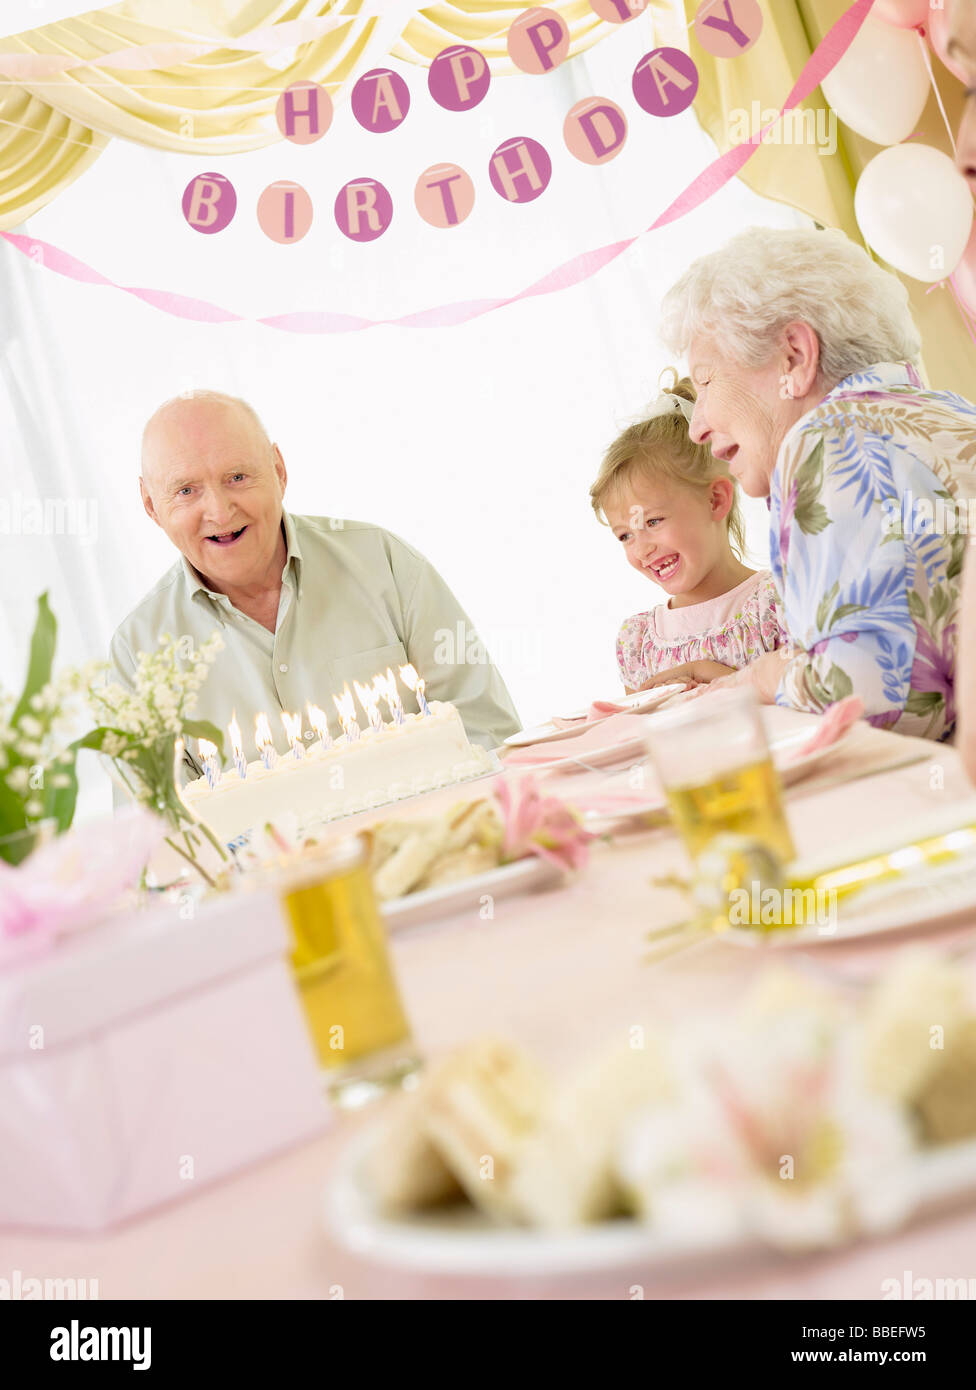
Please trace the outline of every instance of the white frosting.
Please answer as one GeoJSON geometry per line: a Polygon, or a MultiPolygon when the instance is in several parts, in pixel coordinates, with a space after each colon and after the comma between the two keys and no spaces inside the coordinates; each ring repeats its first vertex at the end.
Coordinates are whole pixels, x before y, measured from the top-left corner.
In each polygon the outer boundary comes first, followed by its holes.
{"type": "Polygon", "coordinates": [[[182,790],[183,801],[227,844],[287,815],[295,816],[303,834],[331,820],[486,773],[494,766],[489,753],[470,744],[455,706],[433,701],[429,715],[406,715],[402,725],[388,724],[380,730],[365,730],[358,740],[337,739],[328,749],[316,741],[299,760],[292,754],[280,755],[270,771],[259,761],[247,764],[245,779],[233,768],[224,771],[218,784],[211,790],[205,777],[197,779],[182,790]]]}

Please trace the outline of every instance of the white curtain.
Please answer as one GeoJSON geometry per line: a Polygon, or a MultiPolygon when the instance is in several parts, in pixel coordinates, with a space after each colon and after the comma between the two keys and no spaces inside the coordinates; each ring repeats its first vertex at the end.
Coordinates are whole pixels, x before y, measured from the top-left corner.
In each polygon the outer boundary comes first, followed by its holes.
{"type": "MultiPolygon", "coordinates": [[[[644,239],[582,286],[523,301],[455,329],[378,328],[335,336],[292,336],[249,322],[214,327],[173,319],[118,291],[69,282],[0,245],[2,497],[43,502],[62,505],[62,534],[0,536],[0,677],[7,688],[20,682],[36,593],[48,588],[61,623],[63,659],[101,656],[115,626],[174,558],[167,541],[142,512],[136,481],[141,424],[160,401],[191,387],[212,387],[248,397],[283,451],[291,475],[286,503],[295,511],[372,520],[402,535],[435,562],[481,630],[527,724],[617,690],[614,636],[622,617],[661,601],[663,593],[627,567],[616,542],[592,517],[587,492],[606,444],[657,392],[657,376],[668,361],[654,333],[660,295],[689,261],[749,224],[797,225],[802,217],[732,182],[699,211],[644,239]]],[[[716,155],[691,112],[663,121],[641,113],[630,95],[631,72],[655,39],[648,13],[552,74],[498,79],[477,111],[453,116],[430,100],[424,69],[393,63],[411,88],[412,108],[402,128],[382,137],[360,129],[344,101],[324,139],[304,148],[286,143],[212,163],[115,142],[91,169],[30,222],[29,232],[66,249],[121,284],[169,288],[215,302],[249,317],[320,308],[385,320],[442,302],[511,295],[573,256],[638,232],[716,155]],[[627,112],[631,133],[622,154],[602,169],[581,165],[565,150],[561,126],[571,104],[589,93],[613,97],[627,112]],[[487,177],[488,156],[504,138],[527,134],[544,142],[554,162],[551,187],[531,205],[508,205],[493,192],[487,177]],[[438,232],[421,221],[413,205],[413,185],[424,168],[450,159],[470,171],[478,191],[474,211],[462,227],[438,232]],[[383,181],[396,208],[389,232],[365,247],[346,241],[333,221],[333,199],[345,180],[368,175],[383,181]],[[316,210],[310,234],[294,247],[274,244],[258,228],[255,209],[261,190],[278,178],[295,178],[308,190],[316,210]],[[238,213],[224,233],[205,237],[187,227],[180,210],[181,191],[193,176],[215,166],[236,185],[238,213]]],[[[766,564],[765,503],[748,508],[752,560],[766,564]]]]}

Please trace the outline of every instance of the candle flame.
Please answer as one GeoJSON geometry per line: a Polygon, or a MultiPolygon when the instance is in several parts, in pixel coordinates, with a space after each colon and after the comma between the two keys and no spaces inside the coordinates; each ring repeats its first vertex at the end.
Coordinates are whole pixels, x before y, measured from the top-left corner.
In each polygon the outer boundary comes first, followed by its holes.
{"type": "Polygon", "coordinates": [[[418,674],[412,664],[408,664],[399,668],[400,677],[408,688],[415,691],[416,690],[420,679],[418,674]]]}
{"type": "Polygon", "coordinates": [[[216,760],[218,753],[217,746],[212,742],[201,737],[198,741],[199,756],[205,760],[216,760]]]}
{"type": "Polygon", "coordinates": [[[376,684],[387,704],[391,718],[398,723],[402,717],[403,706],[399,696],[396,684],[396,679],[391,668],[388,667],[385,674],[377,677],[376,684]]]}
{"type": "Polygon", "coordinates": [[[328,720],[324,711],[319,707],[309,702],[307,708],[309,723],[314,732],[324,743],[328,743],[330,737],[328,731],[328,720]]]}
{"type": "Polygon", "coordinates": [[[290,747],[294,750],[296,746],[301,747],[302,733],[302,713],[292,714],[282,711],[281,717],[290,747]]]}
{"type": "Polygon", "coordinates": [[[378,705],[374,687],[364,686],[354,680],[353,684],[355,689],[356,696],[368,719],[371,724],[375,722],[375,716],[378,712],[378,705]]]}
{"type": "Polygon", "coordinates": [[[336,706],[340,723],[345,733],[349,736],[353,727],[358,731],[358,725],[353,696],[346,682],[341,696],[333,695],[333,700],[336,706]]]}
{"type": "Polygon", "coordinates": [[[239,757],[243,752],[243,741],[240,727],[236,719],[236,712],[234,712],[230,723],[228,726],[228,731],[235,757],[239,757]]]}
{"type": "Polygon", "coordinates": [[[256,716],[255,725],[255,740],[256,746],[260,749],[273,746],[273,740],[270,729],[268,717],[265,713],[261,712],[256,716]]]}

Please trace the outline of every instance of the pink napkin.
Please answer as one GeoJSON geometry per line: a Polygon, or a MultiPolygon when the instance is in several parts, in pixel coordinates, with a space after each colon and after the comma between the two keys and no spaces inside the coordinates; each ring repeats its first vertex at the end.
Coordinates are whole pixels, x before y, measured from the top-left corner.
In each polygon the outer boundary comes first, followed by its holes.
{"type": "Polygon", "coordinates": [[[860,697],[852,695],[830,705],[821,717],[820,724],[808,740],[793,752],[789,760],[791,762],[827,747],[838,741],[849,728],[861,718],[864,712],[864,704],[860,697]]]}
{"type": "Polygon", "coordinates": [[[561,730],[577,727],[582,728],[589,724],[599,722],[616,713],[627,714],[634,712],[627,706],[606,701],[594,701],[585,715],[577,718],[566,718],[558,716],[552,716],[551,721],[554,727],[561,730]]]}
{"type": "Polygon", "coordinates": [[[626,753],[643,747],[643,731],[641,722],[629,711],[625,713],[615,712],[586,728],[580,736],[572,739],[509,749],[504,756],[505,766],[539,766],[577,759],[586,759],[587,755],[620,744],[627,744],[626,753]]]}

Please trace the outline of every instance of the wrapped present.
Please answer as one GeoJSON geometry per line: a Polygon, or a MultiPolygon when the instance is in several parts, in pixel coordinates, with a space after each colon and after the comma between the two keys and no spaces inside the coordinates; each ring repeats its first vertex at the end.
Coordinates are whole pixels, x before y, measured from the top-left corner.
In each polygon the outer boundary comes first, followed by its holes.
{"type": "MultiPolygon", "coordinates": [[[[198,902],[189,893],[148,906],[106,907],[119,896],[118,869],[113,893],[107,889],[105,855],[81,856],[82,867],[66,876],[63,856],[79,857],[79,844],[64,836],[56,851],[62,866],[31,861],[0,883],[6,914],[0,914],[0,1226],[97,1230],[181,1196],[322,1129],[329,1120],[318,1067],[288,963],[290,938],[275,894],[229,894],[198,902]],[[79,887],[79,875],[89,874],[89,888],[79,887]],[[95,893],[91,876],[104,875],[95,893]]],[[[127,851],[142,832],[129,827],[117,832],[127,851]]],[[[145,861],[144,844],[134,858],[145,861]]]]}

